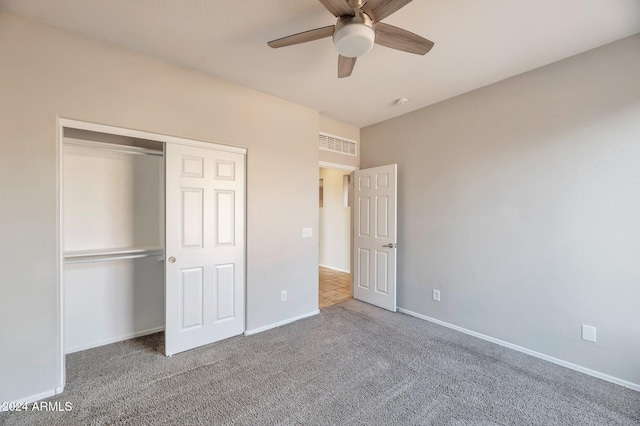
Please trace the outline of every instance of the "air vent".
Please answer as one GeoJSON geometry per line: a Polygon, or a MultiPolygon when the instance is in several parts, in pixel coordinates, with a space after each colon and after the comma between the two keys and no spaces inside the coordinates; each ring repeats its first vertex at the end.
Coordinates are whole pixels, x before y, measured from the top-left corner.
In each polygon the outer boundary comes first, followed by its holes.
{"type": "Polygon", "coordinates": [[[330,151],[337,152],[353,156],[357,156],[357,142],[321,132],[319,135],[319,145],[320,149],[330,151]]]}

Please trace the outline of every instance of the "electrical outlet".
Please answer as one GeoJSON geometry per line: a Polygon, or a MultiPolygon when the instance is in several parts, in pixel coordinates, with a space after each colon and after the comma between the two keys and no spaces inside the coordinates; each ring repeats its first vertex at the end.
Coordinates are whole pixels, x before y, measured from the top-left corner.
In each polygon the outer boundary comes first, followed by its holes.
{"type": "Polygon", "coordinates": [[[313,236],[312,228],[302,228],[302,237],[304,238],[308,238],[313,236]]]}
{"type": "Polygon", "coordinates": [[[284,290],[282,291],[281,292],[281,301],[286,301],[287,299],[287,292],[288,291],[284,290]]]}
{"type": "Polygon", "coordinates": [[[588,341],[596,343],[596,327],[591,326],[582,324],[582,339],[588,341]]]}
{"type": "Polygon", "coordinates": [[[433,300],[439,302],[440,300],[440,290],[434,289],[433,288],[432,296],[433,300]]]}

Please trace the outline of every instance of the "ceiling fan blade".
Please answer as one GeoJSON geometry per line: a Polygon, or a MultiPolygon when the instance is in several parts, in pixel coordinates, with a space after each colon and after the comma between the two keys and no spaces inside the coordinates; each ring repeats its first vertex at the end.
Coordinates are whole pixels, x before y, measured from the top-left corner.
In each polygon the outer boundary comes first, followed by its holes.
{"type": "Polygon", "coordinates": [[[357,57],[345,57],[339,54],[338,67],[338,78],[343,78],[348,77],[352,74],[356,61],[357,57]]]}
{"type": "Polygon", "coordinates": [[[315,29],[292,35],[268,42],[268,45],[273,48],[278,48],[312,41],[332,36],[334,32],[335,25],[315,29]]]}
{"type": "Polygon", "coordinates": [[[430,51],[434,44],[433,42],[413,33],[391,25],[382,23],[377,23],[375,27],[376,34],[375,37],[375,43],[384,46],[394,49],[416,54],[423,55],[430,51]]]}
{"type": "Polygon", "coordinates": [[[365,13],[375,22],[379,22],[411,2],[413,0],[369,0],[362,6],[361,10],[365,13]]]}
{"type": "Polygon", "coordinates": [[[336,17],[349,15],[351,16],[355,15],[352,8],[346,0],[319,0],[322,5],[330,12],[334,14],[332,15],[336,17]]]}

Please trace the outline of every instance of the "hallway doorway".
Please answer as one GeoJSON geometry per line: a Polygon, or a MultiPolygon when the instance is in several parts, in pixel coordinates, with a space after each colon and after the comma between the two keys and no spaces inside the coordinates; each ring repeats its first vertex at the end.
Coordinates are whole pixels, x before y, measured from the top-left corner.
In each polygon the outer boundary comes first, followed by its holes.
{"type": "Polygon", "coordinates": [[[320,167],[319,196],[320,220],[319,229],[319,309],[348,300],[352,297],[351,280],[351,201],[351,171],[320,167]]]}

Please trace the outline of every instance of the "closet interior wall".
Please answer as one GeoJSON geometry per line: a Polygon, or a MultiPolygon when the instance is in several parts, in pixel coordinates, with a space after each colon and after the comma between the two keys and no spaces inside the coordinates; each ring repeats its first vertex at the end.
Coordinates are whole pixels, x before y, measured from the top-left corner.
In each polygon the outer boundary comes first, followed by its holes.
{"type": "Polygon", "coordinates": [[[69,353],[159,331],[164,329],[164,172],[163,143],[81,130],[65,128],[63,143],[63,190],[64,302],[64,338],[65,352],[69,353]]]}

